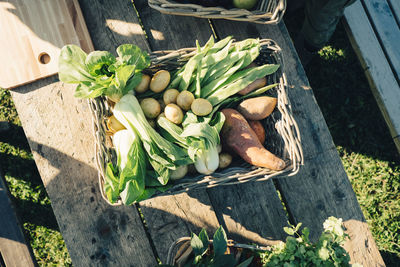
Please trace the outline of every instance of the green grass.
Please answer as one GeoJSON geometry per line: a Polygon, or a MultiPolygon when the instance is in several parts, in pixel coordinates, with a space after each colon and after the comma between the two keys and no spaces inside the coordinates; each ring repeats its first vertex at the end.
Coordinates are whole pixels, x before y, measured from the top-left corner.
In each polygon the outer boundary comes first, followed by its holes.
{"type": "MultiPolygon", "coordinates": [[[[388,266],[397,266],[400,261],[400,196],[399,192],[400,182],[400,159],[359,63],[353,51],[342,26],[340,24],[332,40],[305,69],[317,100],[325,118],[345,168],[376,242],[388,266]]],[[[10,129],[4,133],[0,133],[0,162],[26,233],[38,262],[42,266],[70,266],[71,261],[51,209],[50,201],[42,184],[19,120],[8,91],[0,90],[0,120],[10,121],[10,129]]],[[[300,15],[285,21],[289,30],[293,35],[297,32],[302,19],[300,15]]]]}

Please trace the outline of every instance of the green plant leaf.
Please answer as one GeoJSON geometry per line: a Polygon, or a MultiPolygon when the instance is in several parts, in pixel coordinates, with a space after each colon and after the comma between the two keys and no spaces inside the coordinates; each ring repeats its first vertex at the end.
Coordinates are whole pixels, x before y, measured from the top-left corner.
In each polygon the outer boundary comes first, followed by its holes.
{"type": "Polygon", "coordinates": [[[208,248],[208,244],[205,246],[202,241],[196,234],[192,233],[191,239],[191,243],[190,243],[192,248],[195,255],[196,256],[200,256],[200,258],[206,252],[208,248]]]}
{"type": "Polygon", "coordinates": [[[227,237],[225,232],[222,226],[220,226],[216,231],[213,237],[213,242],[214,254],[215,256],[222,255],[226,252],[227,248],[227,237]]]}
{"type": "Polygon", "coordinates": [[[202,242],[204,247],[208,247],[209,245],[209,238],[206,230],[203,228],[199,234],[199,237],[202,242]]]}
{"type": "Polygon", "coordinates": [[[66,83],[71,83],[90,82],[94,80],[93,76],[89,72],[85,62],[87,55],[81,48],[75,45],[66,45],[61,49],[60,53],[58,66],[59,70],[59,79],[66,83]]]}
{"type": "Polygon", "coordinates": [[[128,65],[134,65],[137,69],[142,70],[150,66],[150,60],[149,56],[147,52],[141,50],[138,46],[130,44],[123,44],[118,47],[116,51],[119,57],[119,59],[122,63],[126,63],[128,65]]]}
{"type": "Polygon", "coordinates": [[[111,76],[112,74],[108,69],[110,65],[114,64],[116,61],[116,59],[114,55],[107,51],[92,51],[87,57],[85,61],[85,63],[89,72],[92,76],[104,75],[111,76]]]}
{"type": "Polygon", "coordinates": [[[295,232],[293,228],[288,227],[284,227],[283,230],[289,235],[293,236],[295,232]]]}

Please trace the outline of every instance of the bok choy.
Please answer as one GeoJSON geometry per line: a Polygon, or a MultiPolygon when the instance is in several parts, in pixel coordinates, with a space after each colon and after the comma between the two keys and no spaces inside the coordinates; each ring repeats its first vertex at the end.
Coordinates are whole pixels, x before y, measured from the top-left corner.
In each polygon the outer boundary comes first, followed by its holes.
{"type": "Polygon", "coordinates": [[[179,146],[177,146],[165,139],[157,132],[152,128],[146,119],[138,101],[135,96],[128,94],[121,98],[114,108],[114,115],[125,127],[132,135],[138,135],[143,145],[143,147],[147,154],[147,158],[158,176],[158,182],[162,185],[166,185],[169,179],[171,170],[176,170],[179,166],[193,163],[187,156],[187,152],[179,146]]]}
{"type": "Polygon", "coordinates": [[[218,146],[220,143],[219,133],[223,125],[225,119],[223,114],[221,112],[217,112],[213,120],[209,118],[201,118],[188,111],[182,124],[183,128],[176,125],[165,118],[160,117],[157,122],[162,129],[169,140],[178,144],[187,150],[188,155],[194,162],[194,166],[199,173],[206,174],[211,174],[218,168],[219,160],[218,146]]]}
{"type": "Polygon", "coordinates": [[[120,197],[122,201],[125,205],[129,205],[135,202],[144,192],[145,188],[146,166],[147,159],[140,140],[136,133],[129,132],[128,130],[120,130],[113,135],[113,143],[117,156],[117,166],[115,169],[111,162],[107,165],[104,188],[108,199],[113,204],[120,197]]]}

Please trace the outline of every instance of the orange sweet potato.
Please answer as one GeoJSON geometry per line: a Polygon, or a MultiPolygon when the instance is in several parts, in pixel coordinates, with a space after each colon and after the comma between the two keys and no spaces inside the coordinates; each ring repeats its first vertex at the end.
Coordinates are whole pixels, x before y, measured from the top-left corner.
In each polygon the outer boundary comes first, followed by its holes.
{"type": "Polygon", "coordinates": [[[264,144],[265,140],[265,130],[261,122],[259,121],[248,120],[248,122],[252,130],[254,131],[258,138],[261,144],[264,144]]]}
{"type": "Polygon", "coordinates": [[[221,132],[221,139],[225,145],[232,149],[235,152],[243,159],[250,164],[261,167],[265,167],[274,170],[281,170],[285,168],[285,162],[263,147],[256,134],[252,129],[244,117],[237,111],[233,109],[223,109],[222,112],[225,116],[225,122],[221,132]]]}

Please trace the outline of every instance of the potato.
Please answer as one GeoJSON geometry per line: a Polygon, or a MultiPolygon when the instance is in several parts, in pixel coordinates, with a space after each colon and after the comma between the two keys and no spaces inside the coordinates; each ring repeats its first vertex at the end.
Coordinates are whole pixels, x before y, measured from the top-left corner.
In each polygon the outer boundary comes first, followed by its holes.
{"type": "Polygon", "coordinates": [[[238,94],[243,95],[245,95],[257,89],[264,87],[267,83],[267,79],[264,77],[259,79],[258,79],[251,83],[243,89],[242,90],[238,92],[238,94]]]}
{"type": "Polygon", "coordinates": [[[146,118],[151,119],[153,119],[157,117],[160,113],[161,112],[161,108],[159,102],[153,98],[144,98],[140,103],[142,109],[146,118]]]}
{"type": "Polygon", "coordinates": [[[143,93],[148,90],[151,78],[149,75],[143,74],[142,77],[141,81],[138,86],[133,90],[138,93],[143,93]]]}
{"type": "Polygon", "coordinates": [[[227,167],[231,164],[232,160],[232,156],[230,154],[226,153],[221,153],[219,156],[219,168],[222,169],[227,167]]]}
{"type": "Polygon", "coordinates": [[[157,93],[163,91],[168,85],[170,81],[170,74],[168,71],[164,70],[159,70],[161,71],[156,72],[152,78],[150,82],[150,90],[157,93]]]}
{"type": "Polygon", "coordinates": [[[177,180],[182,178],[186,175],[188,171],[188,166],[186,165],[182,165],[184,166],[179,166],[176,170],[172,170],[170,175],[170,179],[173,180],[177,180]]]}
{"type": "Polygon", "coordinates": [[[191,105],[191,109],[193,113],[199,116],[205,116],[211,113],[212,109],[212,105],[211,104],[208,100],[202,98],[198,98],[194,100],[191,105]]]}
{"type": "Polygon", "coordinates": [[[177,96],[177,100],[176,101],[178,106],[184,110],[187,111],[191,108],[191,105],[194,100],[194,96],[191,92],[187,91],[183,91],[177,96]]]}
{"type": "Polygon", "coordinates": [[[179,95],[179,91],[176,89],[169,89],[165,91],[163,95],[163,100],[166,106],[167,105],[171,103],[176,103],[177,97],[179,95]]]}
{"type": "Polygon", "coordinates": [[[167,105],[164,110],[165,116],[167,119],[176,124],[180,124],[182,122],[183,118],[183,113],[180,107],[175,104],[171,103],[167,105]]]}
{"type": "Polygon", "coordinates": [[[266,96],[262,96],[258,97],[252,98],[244,100],[240,103],[237,109],[246,119],[251,120],[261,120],[267,117],[271,114],[275,107],[277,103],[277,98],[266,96]]]}
{"type": "Polygon", "coordinates": [[[265,141],[265,130],[261,122],[260,121],[256,121],[248,120],[249,125],[256,134],[262,145],[265,141]]]}
{"type": "Polygon", "coordinates": [[[127,129],[115,118],[114,114],[107,119],[107,123],[106,123],[109,130],[113,133],[114,133],[120,130],[125,129],[127,129]]]}

